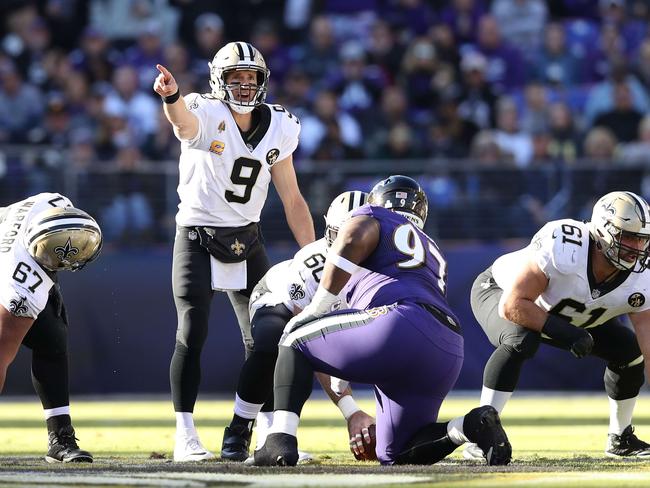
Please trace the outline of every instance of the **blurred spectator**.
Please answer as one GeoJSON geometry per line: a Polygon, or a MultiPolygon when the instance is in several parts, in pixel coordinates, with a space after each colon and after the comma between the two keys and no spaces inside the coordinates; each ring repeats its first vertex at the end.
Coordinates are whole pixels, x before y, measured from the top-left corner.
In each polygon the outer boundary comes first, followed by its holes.
{"type": "Polygon", "coordinates": [[[510,154],[515,163],[518,167],[523,167],[528,166],[532,159],[533,153],[533,147],[531,135],[527,133],[520,131],[517,109],[515,104],[510,98],[502,97],[497,104],[497,122],[496,141],[502,153],[510,154]]]}
{"type": "Polygon", "coordinates": [[[317,86],[321,84],[329,75],[337,70],[339,66],[339,54],[331,22],[327,16],[319,15],[312,19],[310,28],[309,39],[307,43],[301,46],[297,51],[296,64],[300,66],[317,86]]]}
{"type": "Polygon", "coordinates": [[[584,116],[587,127],[590,127],[597,116],[601,113],[611,110],[614,105],[614,86],[619,83],[625,83],[630,90],[633,108],[642,113],[650,112],[650,99],[642,84],[631,74],[628,71],[627,63],[621,59],[612,60],[611,70],[607,80],[599,83],[589,90],[584,116]]]}
{"type": "Polygon", "coordinates": [[[521,118],[520,127],[523,132],[536,133],[546,132],[548,128],[548,94],[545,86],[540,83],[529,83],[524,90],[524,104],[521,118]]]}
{"type": "Polygon", "coordinates": [[[433,79],[439,67],[437,60],[435,47],[429,39],[424,37],[415,39],[408,48],[404,56],[400,81],[409,99],[409,103],[413,108],[421,110],[429,110],[436,105],[437,96],[433,84],[433,79]]]}
{"type": "Polygon", "coordinates": [[[532,162],[533,164],[540,163],[544,164],[551,160],[551,145],[552,141],[550,135],[547,131],[539,130],[531,133],[533,149],[532,162]]]}
{"type": "Polygon", "coordinates": [[[580,145],[580,140],[574,124],[571,111],[566,104],[559,102],[555,102],[549,108],[549,122],[550,138],[548,152],[550,158],[559,161],[569,163],[573,163],[579,156],[581,152],[580,145]]]}
{"type": "Polygon", "coordinates": [[[110,189],[111,202],[101,213],[101,222],[103,234],[107,242],[117,242],[121,244],[148,243],[152,237],[154,220],[152,207],[147,197],[148,187],[145,175],[137,171],[141,159],[141,155],[138,149],[132,146],[125,146],[118,151],[116,158],[116,166],[118,171],[109,175],[107,179],[107,185],[110,189]]]}
{"type": "Polygon", "coordinates": [[[298,66],[294,66],[289,72],[285,78],[284,83],[282,88],[277,96],[279,103],[287,108],[291,112],[296,114],[301,120],[307,113],[307,109],[313,95],[313,89],[311,81],[306,73],[298,66]]]}
{"type": "Polygon", "coordinates": [[[582,77],[583,83],[591,83],[599,81],[611,75],[612,70],[614,70],[618,59],[625,60],[625,42],[620,33],[619,28],[616,24],[610,23],[604,23],[600,28],[599,35],[595,45],[590,47],[585,54],[584,71],[582,77]]]}
{"type": "Polygon", "coordinates": [[[493,127],[495,122],[494,109],[497,98],[485,78],[485,71],[487,67],[487,60],[480,52],[470,51],[463,55],[460,66],[462,71],[459,112],[463,118],[473,121],[477,126],[483,129],[493,127]]]}
{"type": "Polygon", "coordinates": [[[155,65],[163,58],[162,28],[158,21],[151,20],[144,23],[137,37],[137,43],[125,50],[123,62],[133,67],[136,71],[138,75],[140,89],[148,93],[151,89],[151,80],[157,76],[158,72],[155,65]]]}
{"type": "Polygon", "coordinates": [[[599,0],[599,10],[603,24],[610,24],[615,26],[621,35],[624,51],[630,60],[636,56],[637,50],[647,32],[647,25],[641,20],[628,17],[627,12],[626,0],[599,0]]]}
{"type": "Polygon", "coordinates": [[[29,131],[29,136],[30,142],[55,146],[58,150],[67,149],[70,141],[69,139],[71,127],[69,108],[65,104],[63,97],[60,95],[52,95],[48,101],[44,119],[42,125],[29,131]]]}
{"type": "Polygon", "coordinates": [[[622,82],[614,85],[614,106],[612,110],[607,112],[602,113],[594,120],[594,126],[604,127],[610,130],[620,142],[631,142],[637,138],[639,124],[642,118],[642,114],[633,108],[630,90],[626,83],[622,82]]]}
{"type": "Polygon", "coordinates": [[[500,28],[495,18],[489,15],[485,15],[480,19],[479,26],[477,48],[487,59],[486,78],[496,92],[500,94],[507,90],[521,86],[524,81],[524,65],[519,51],[502,38],[500,28]]]}
{"type": "Polygon", "coordinates": [[[447,90],[447,92],[443,92],[436,113],[436,121],[431,127],[429,132],[428,149],[428,155],[432,157],[451,158],[464,158],[468,157],[472,141],[479,131],[479,127],[473,122],[462,118],[458,110],[458,100],[456,94],[451,90],[447,90]]]}
{"type": "Polygon", "coordinates": [[[30,55],[27,43],[30,34],[31,28],[38,20],[38,13],[34,4],[24,3],[23,5],[13,10],[3,19],[3,23],[6,28],[6,34],[2,39],[0,46],[3,53],[10,57],[14,65],[20,72],[23,78],[27,80],[28,74],[28,69],[30,62],[30,55]]]}
{"type": "Polygon", "coordinates": [[[412,128],[406,123],[398,123],[389,130],[386,140],[377,148],[375,153],[370,156],[377,159],[386,159],[395,161],[420,158],[424,156],[423,150],[414,133],[412,128]]]}
{"type": "MultiPolygon", "coordinates": [[[[148,138],[144,145],[142,146],[143,154],[147,159],[156,161],[169,160],[174,160],[180,158],[180,146],[172,130],[157,130],[152,136],[148,138]]],[[[158,123],[159,127],[166,127],[167,122],[163,110],[158,110],[158,123]]]]}
{"type": "Polygon", "coordinates": [[[638,140],[634,142],[620,144],[617,150],[617,162],[624,164],[642,164],[646,166],[650,166],[650,115],[644,116],[639,125],[638,132],[638,140]]]}
{"type": "Polygon", "coordinates": [[[178,20],[178,12],[170,6],[168,0],[132,0],[126,1],[90,0],[90,26],[100,31],[112,41],[121,41],[125,44],[136,39],[151,21],[156,21],[160,27],[160,32],[165,43],[174,41],[176,37],[178,20]]]}
{"type": "Polygon", "coordinates": [[[373,24],[368,46],[368,64],[379,67],[382,71],[383,77],[391,83],[394,83],[399,71],[403,55],[405,50],[402,44],[397,40],[392,27],[389,23],[381,19],[379,19],[373,24]]]}
{"type": "Polygon", "coordinates": [[[650,38],[645,38],[639,49],[639,54],[634,65],[634,69],[633,71],[634,75],[643,85],[647,93],[650,89],[650,38]]]}
{"type": "Polygon", "coordinates": [[[117,65],[121,63],[122,53],[111,47],[107,38],[99,31],[91,27],[87,27],[83,32],[80,47],[72,51],[68,57],[74,69],[83,72],[88,78],[91,83],[102,82],[110,82],[113,71],[117,65]]]}
{"type": "Polygon", "coordinates": [[[366,114],[379,100],[384,83],[378,68],[368,67],[365,59],[366,55],[363,47],[358,41],[349,41],[340,48],[341,72],[331,81],[330,88],[338,95],[340,108],[355,116],[362,124],[367,119],[366,114]]]}
{"type": "Polygon", "coordinates": [[[547,16],[547,6],[543,0],[495,0],[492,4],[492,13],[501,30],[502,35],[511,45],[515,46],[526,56],[532,55],[540,45],[547,16]]]}
{"type": "Polygon", "coordinates": [[[543,83],[548,83],[563,86],[576,84],[579,80],[580,70],[580,61],[567,49],[564,27],[558,23],[548,23],[544,32],[544,42],[541,48],[530,64],[529,71],[533,79],[543,83]]]}
{"type": "Polygon", "coordinates": [[[302,127],[301,132],[301,141],[299,148],[303,156],[310,157],[316,150],[321,145],[321,141],[326,137],[328,130],[328,123],[333,122],[339,126],[339,131],[342,142],[347,146],[355,148],[359,148],[362,142],[361,131],[359,124],[355,119],[344,111],[339,110],[336,94],[328,90],[323,90],[318,93],[314,102],[313,114],[305,116],[301,122],[302,127]]]}
{"type": "Polygon", "coordinates": [[[0,142],[9,143],[26,143],[28,131],[39,124],[43,111],[43,101],[41,93],[33,86],[24,82],[22,77],[10,61],[5,61],[0,67],[0,142]]]}
{"type": "Polygon", "coordinates": [[[408,102],[407,97],[404,91],[399,85],[387,87],[382,93],[382,97],[379,111],[375,111],[371,119],[362,127],[364,135],[365,146],[367,154],[376,154],[380,145],[386,140],[391,127],[399,123],[408,123],[408,102]]]}
{"type": "Polygon", "coordinates": [[[89,2],[85,0],[46,0],[40,3],[43,4],[43,11],[47,18],[47,22],[52,38],[52,44],[60,47],[68,51],[72,50],[76,45],[79,37],[84,27],[88,17],[89,2]]]}
{"type": "Polygon", "coordinates": [[[319,145],[312,157],[313,160],[320,160],[331,161],[353,159],[362,159],[364,156],[363,152],[359,149],[349,145],[345,142],[341,136],[341,131],[339,125],[336,121],[329,121],[326,125],[326,131],[324,136],[321,140],[319,145]]]}
{"type": "Polygon", "coordinates": [[[382,17],[399,30],[410,36],[417,36],[424,35],[432,24],[435,22],[435,13],[426,0],[396,0],[393,2],[386,2],[387,6],[382,13],[382,17]]]}
{"type": "Polygon", "coordinates": [[[468,44],[474,44],[476,41],[476,33],[478,30],[479,19],[486,13],[483,4],[482,0],[452,0],[450,5],[446,6],[442,11],[441,16],[442,21],[451,28],[456,40],[459,45],[468,44]]]}
{"type": "Polygon", "coordinates": [[[512,155],[503,153],[497,141],[497,135],[495,131],[487,130],[483,130],[478,133],[472,142],[470,153],[470,157],[481,166],[486,167],[507,166],[512,160],[512,155]]]}
{"type": "MultiPolygon", "coordinates": [[[[270,82],[281,84],[289,70],[291,66],[292,62],[288,48],[282,44],[277,26],[266,20],[262,20],[255,24],[252,30],[250,42],[261,52],[264,57],[266,63],[272,70],[272,76],[270,82]]],[[[275,93],[276,89],[270,89],[269,93],[275,93]]]]}
{"type": "Polygon", "coordinates": [[[123,117],[127,120],[128,128],[137,144],[142,144],[150,136],[154,134],[158,127],[158,113],[160,108],[153,98],[139,90],[137,74],[134,68],[127,66],[122,66],[116,70],[113,79],[113,90],[107,95],[104,105],[105,112],[112,116],[123,117]]]}
{"type": "Polygon", "coordinates": [[[196,45],[190,52],[191,56],[191,69],[196,81],[200,84],[197,92],[210,92],[209,81],[209,70],[208,63],[211,62],[217,51],[225,44],[224,33],[224,25],[220,16],[213,13],[205,13],[197,17],[194,25],[196,45]]]}
{"type": "Polygon", "coordinates": [[[617,143],[616,137],[609,129],[602,127],[594,127],[588,132],[584,142],[584,154],[585,158],[595,161],[611,161],[614,155],[617,143]]]}
{"type": "Polygon", "coordinates": [[[428,36],[433,42],[439,61],[455,68],[459,67],[460,59],[460,55],[456,41],[450,28],[446,24],[438,23],[432,26],[429,30],[428,36]]]}

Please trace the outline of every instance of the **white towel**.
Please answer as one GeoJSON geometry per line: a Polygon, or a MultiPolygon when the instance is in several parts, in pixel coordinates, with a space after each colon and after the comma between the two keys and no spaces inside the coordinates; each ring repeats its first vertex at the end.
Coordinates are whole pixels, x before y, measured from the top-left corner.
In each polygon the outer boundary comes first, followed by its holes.
{"type": "Polygon", "coordinates": [[[213,290],[222,291],[244,290],[247,286],[247,265],[246,261],[235,263],[223,263],[210,255],[211,271],[211,285],[213,290]]]}

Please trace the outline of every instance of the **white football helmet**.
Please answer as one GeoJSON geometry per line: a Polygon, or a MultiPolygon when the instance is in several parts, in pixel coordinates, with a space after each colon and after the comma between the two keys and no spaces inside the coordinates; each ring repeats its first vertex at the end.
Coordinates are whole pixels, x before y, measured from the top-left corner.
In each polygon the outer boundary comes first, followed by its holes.
{"type": "Polygon", "coordinates": [[[76,271],[82,268],[88,263],[96,259],[101,250],[103,241],[101,231],[96,221],[84,211],[71,207],[66,208],[52,208],[39,213],[32,219],[25,235],[27,250],[37,263],[47,270],[52,271],[61,271],[65,270],[76,271]]]}
{"type": "Polygon", "coordinates": [[[368,194],[360,191],[347,191],[337,196],[330,205],[325,218],[326,228],[324,233],[328,247],[332,245],[337,236],[340,226],[347,217],[351,211],[365,204],[367,200],[368,194]]]}
{"type": "Polygon", "coordinates": [[[230,42],[220,49],[215,55],[212,62],[208,63],[210,70],[210,85],[212,89],[212,96],[225,102],[235,111],[242,114],[249,113],[257,106],[263,103],[266,98],[268,83],[270,72],[261,53],[249,43],[243,42],[230,42]],[[257,86],[250,87],[254,94],[250,101],[239,101],[233,95],[233,90],[240,87],[239,83],[227,84],[226,79],[227,73],[234,70],[254,70],[257,74],[257,86]]]}
{"type": "Polygon", "coordinates": [[[590,234],[611,264],[621,270],[630,270],[636,272],[643,272],[648,265],[650,234],[650,211],[647,202],[641,197],[632,192],[616,191],[607,194],[599,199],[594,206],[591,220],[589,224],[590,234]],[[628,237],[640,239],[643,243],[641,249],[622,244],[622,237],[628,237]]]}

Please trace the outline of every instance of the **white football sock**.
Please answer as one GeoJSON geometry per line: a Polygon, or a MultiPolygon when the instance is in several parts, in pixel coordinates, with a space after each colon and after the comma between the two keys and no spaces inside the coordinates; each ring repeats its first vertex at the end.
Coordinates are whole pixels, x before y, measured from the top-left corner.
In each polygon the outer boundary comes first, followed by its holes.
{"type": "Polygon", "coordinates": [[[258,413],[262,409],[263,404],[256,404],[247,402],[243,400],[236,394],[235,402],[234,407],[234,413],[240,417],[247,419],[255,419],[258,413]]]}
{"type": "Polygon", "coordinates": [[[261,448],[263,446],[273,421],[273,412],[259,412],[256,418],[256,425],[255,429],[256,435],[256,450],[261,448]]]}
{"type": "Polygon", "coordinates": [[[70,409],[69,405],[65,405],[67,406],[63,406],[50,409],[44,409],[44,415],[46,420],[52,417],[63,415],[70,415],[70,409]]]}
{"type": "Polygon", "coordinates": [[[466,442],[470,442],[468,438],[464,435],[463,428],[464,416],[460,416],[453,419],[448,422],[447,433],[450,439],[453,443],[457,445],[461,445],[466,442]]]}
{"type": "Polygon", "coordinates": [[[274,412],[273,417],[273,422],[267,434],[278,433],[285,433],[297,437],[297,430],[299,422],[298,414],[288,411],[279,410],[274,412]]]}
{"type": "Polygon", "coordinates": [[[484,386],[483,386],[481,391],[480,406],[488,405],[492,406],[501,414],[506,404],[512,395],[512,392],[493,390],[484,386]]]}
{"type": "Polygon", "coordinates": [[[193,412],[176,412],[176,435],[179,437],[192,437],[197,435],[193,420],[193,412]]]}
{"type": "Polygon", "coordinates": [[[610,411],[609,433],[620,435],[624,430],[627,427],[631,424],[633,413],[637,397],[623,400],[615,400],[609,397],[610,411]]]}

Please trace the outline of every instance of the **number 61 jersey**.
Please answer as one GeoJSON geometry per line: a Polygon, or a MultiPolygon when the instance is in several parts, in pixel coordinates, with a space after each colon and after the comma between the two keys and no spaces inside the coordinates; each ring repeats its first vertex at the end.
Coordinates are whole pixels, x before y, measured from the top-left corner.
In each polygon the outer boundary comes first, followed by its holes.
{"type": "Polygon", "coordinates": [[[42,193],[10,205],[7,209],[4,220],[0,223],[0,304],[15,316],[35,318],[46,306],[49,296],[49,290],[55,283],[28,252],[24,240],[28,228],[32,218],[41,212],[54,207],[68,208],[73,206],[69,199],[57,193],[42,193]]]}
{"type": "Polygon", "coordinates": [[[588,224],[570,219],[565,219],[550,222],[540,229],[526,248],[502,256],[496,260],[492,267],[493,277],[499,287],[505,290],[510,289],[517,274],[532,257],[539,267],[549,280],[547,287],[534,303],[550,313],[563,317],[576,326],[586,328],[594,327],[622,314],[639,312],[650,308],[650,275],[648,271],[637,273],[626,271],[620,271],[611,282],[596,284],[591,269],[590,246],[596,246],[590,238],[588,224]]]}
{"type": "Polygon", "coordinates": [[[255,116],[259,118],[257,125],[249,135],[244,139],[228,107],[220,100],[193,93],[185,97],[188,109],[199,119],[198,133],[193,140],[182,141],[179,168],[179,181],[178,192],[180,199],[179,210],[176,217],[177,225],[184,226],[205,225],[219,227],[240,227],[259,220],[261,211],[266,200],[273,165],[291,155],[297,147],[300,125],[298,118],[279,105],[262,104],[255,109],[255,116]]]}

